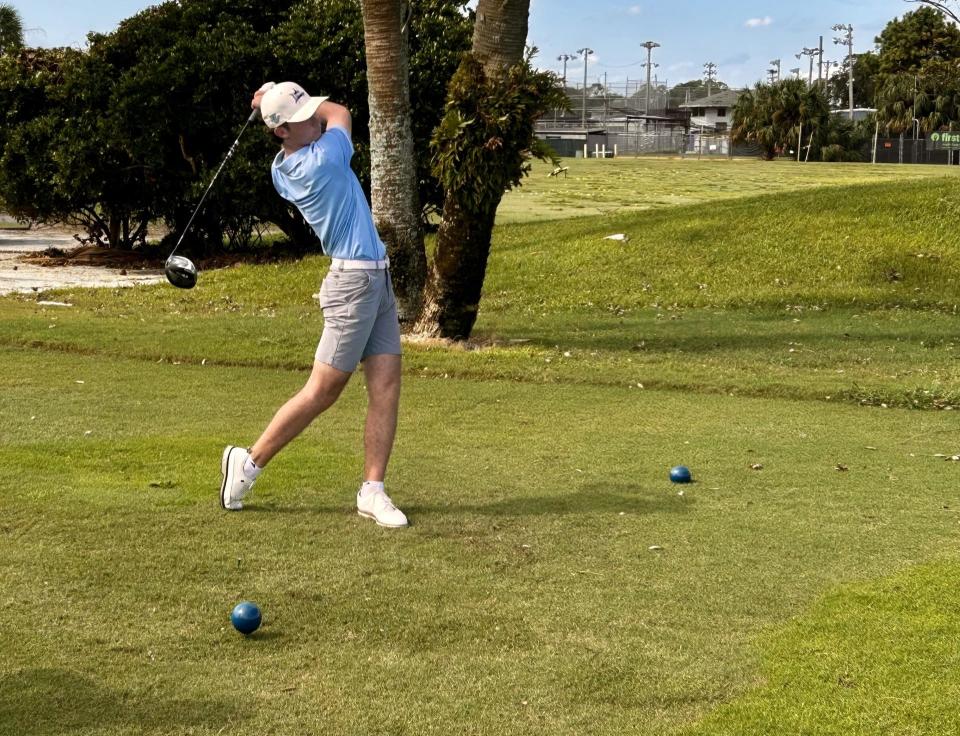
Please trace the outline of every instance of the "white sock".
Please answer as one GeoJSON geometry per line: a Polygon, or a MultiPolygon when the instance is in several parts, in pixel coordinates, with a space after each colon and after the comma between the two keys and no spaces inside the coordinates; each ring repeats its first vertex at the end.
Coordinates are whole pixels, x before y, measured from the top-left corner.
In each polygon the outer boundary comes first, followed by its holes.
{"type": "Polygon", "coordinates": [[[244,474],[249,480],[253,481],[259,476],[263,469],[255,464],[250,455],[248,454],[247,458],[246,458],[242,469],[244,474]]]}
{"type": "Polygon", "coordinates": [[[384,483],[381,481],[366,481],[361,485],[360,494],[364,496],[377,491],[384,491],[384,483]]]}

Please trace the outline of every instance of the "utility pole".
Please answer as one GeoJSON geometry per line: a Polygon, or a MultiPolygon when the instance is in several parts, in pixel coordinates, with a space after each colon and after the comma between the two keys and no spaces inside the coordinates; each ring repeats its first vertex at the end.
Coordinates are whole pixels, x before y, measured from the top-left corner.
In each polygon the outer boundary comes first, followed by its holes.
{"type": "Polygon", "coordinates": [[[805,56],[809,56],[809,67],[808,86],[812,86],[813,58],[819,51],[816,49],[805,47],[801,52],[794,55],[798,60],[805,56]]]}
{"type": "Polygon", "coordinates": [[[582,127],[586,129],[587,94],[587,66],[589,56],[594,54],[593,50],[587,47],[585,47],[578,50],[577,53],[583,56],[584,62],[584,75],[582,100],[583,104],[582,115],[582,127]]]}
{"type": "Polygon", "coordinates": [[[836,24],[831,29],[835,31],[846,31],[846,37],[838,37],[833,40],[835,44],[848,46],[848,66],[849,70],[848,83],[849,107],[849,119],[852,121],[854,117],[854,80],[853,71],[854,65],[853,42],[853,28],[852,24],[836,24]]]}
{"type": "Polygon", "coordinates": [[[717,66],[714,62],[708,62],[704,64],[705,75],[704,74],[707,85],[707,96],[709,97],[712,92],[712,83],[716,76],[717,66]]]}
{"type": "Polygon", "coordinates": [[[647,79],[646,86],[645,105],[644,114],[649,116],[650,87],[651,73],[653,66],[660,66],[657,64],[652,64],[651,60],[652,50],[661,46],[659,43],[651,41],[647,41],[640,45],[647,49],[646,75],[647,79]]]}

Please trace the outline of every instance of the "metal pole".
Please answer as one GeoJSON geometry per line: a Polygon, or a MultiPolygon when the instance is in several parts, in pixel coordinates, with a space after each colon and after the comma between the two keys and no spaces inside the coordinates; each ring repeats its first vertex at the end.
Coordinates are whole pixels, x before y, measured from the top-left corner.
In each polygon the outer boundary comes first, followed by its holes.
{"type": "Polygon", "coordinates": [[[578,50],[577,54],[582,54],[584,59],[584,75],[582,97],[582,102],[583,106],[582,113],[582,126],[585,130],[586,128],[587,96],[587,71],[588,59],[594,52],[593,50],[587,47],[578,50]]]}
{"type": "Polygon", "coordinates": [[[604,72],[604,84],[603,88],[604,98],[604,126],[607,126],[608,108],[607,81],[607,72],[604,72]]]}
{"type": "Polygon", "coordinates": [[[716,75],[717,65],[712,62],[707,62],[704,66],[707,85],[707,96],[709,97],[712,93],[712,81],[716,75]]]}
{"type": "Polygon", "coordinates": [[[853,29],[851,25],[848,32],[849,52],[849,76],[848,80],[849,102],[849,119],[853,122],[854,116],[854,64],[855,64],[853,48],[853,29]]]}
{"type": "Polygon", "coordinates": [[[849,106],[849,119],[852,121],[854,117],[854,91],[853,87],[854,83],[853,70],[854,65],[853,42],[853,26],[849,24],[836,24],[831,29],[835,31],[845,31],[847,36],[834,38],[834,44],[848,45],[848,84],[849,106]]]}
{"type": "Polygon", "coordinates": [[[821,35],[819,36],[818,59],[818,86],[822,87],[823,83],[823,36],[821,35]]]}
{"type": "Polygon", "coordinates": [[[646,77],[647,79],[646,85],[645,105],[644,114],[649,115],[650,81],[651,79],[652,63],[651,59],[652,55],[652,50],[660,46],[660,44],[652,41],[647,41],[640,45],[647,49],[646,77]]]}

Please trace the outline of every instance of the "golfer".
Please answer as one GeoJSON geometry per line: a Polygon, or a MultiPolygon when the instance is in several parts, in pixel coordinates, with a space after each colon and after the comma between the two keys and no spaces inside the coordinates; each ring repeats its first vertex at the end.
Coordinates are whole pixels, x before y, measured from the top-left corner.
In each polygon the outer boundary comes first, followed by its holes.
{"type": "Polygon", "coordinates": [[[228,445],[222,455],[221,505],[225,509],[238,511],[262,471],[276,454],[337,400],[359,363],[363,363],[369,398],[364,437],[365,459],[363,482],[357,494],[357,513],[387,527],[407,527],[408,521],[384,490],[384,480],[396,430],[401,378],[401,348],[398,315],[385,248],[375,229],[370,209],[350,164],[353,153],[350,111],[324,97],[311,97],[296,83],[265,84],[253,97],[252,104],[282,145],[271,166],[272,180],[279,195],[295,205],[320,238],[324,252],[333,259],[318,296],[325,320],[311,374],[305,386],[282,406],[250,450],[228,445]]]}

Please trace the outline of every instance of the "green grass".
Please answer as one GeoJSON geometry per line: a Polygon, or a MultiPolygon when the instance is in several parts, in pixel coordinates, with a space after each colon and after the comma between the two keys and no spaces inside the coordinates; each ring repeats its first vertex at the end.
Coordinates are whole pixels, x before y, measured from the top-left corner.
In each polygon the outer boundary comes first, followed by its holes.
{"type": "Polygon", "coordinates": [[[569,168],[566,174],[551,178],[552,164],[534,161],[530,176],[520,188],[507,194],[498,211],[498,224],[562,219],[578,216],[606,215],[693,204],[708,205],[721,201],[801,189],[886,182],[900,182],[957,175],[951,167],[810,163],[800,164],[790,161],[765,162],[753,159],[641,158],[622,157],[615,159],[562,159],[562,166],[569,168]]]}
{"type": "MultiPolygon", "coordinates": [[[[205,273],[191,293],[158,287],[57,292],[72,308],[43,307],[25,296],[0,299],[0,628],[0,734],[50,733],[653,734],[941,733],[956,729],[956,594],[958,481],[956,407],[960,407],[955,305],[960,303],[954,224],[959,200],[952,177],[814,188],[803,167],[782,170],[779,194],[607,216],[498,226],[475,342],[465,349],[415,343],[406,347],[401,427],[387,485],[414,525],[401,533],[379,529],[354,514],[365,397],[360,380],[267,470],[243,514],[223,514],[216,503],[222,444],[253,441],[276,407],[303,383],[321,323],[311,298],[326,265],[322,258],[205,273]],[[264,606],[265,627],[248,640],[229,629],[229,609],[246,597],[264,606]],[[678,462],[691,466],[697,481],[679,494],[666,472],[678,462]],[[601,240],[610,232],[628,232],[627,244],[601,240]]],[[[853,177],[873,168],[839,167],[853,177]]]]}

